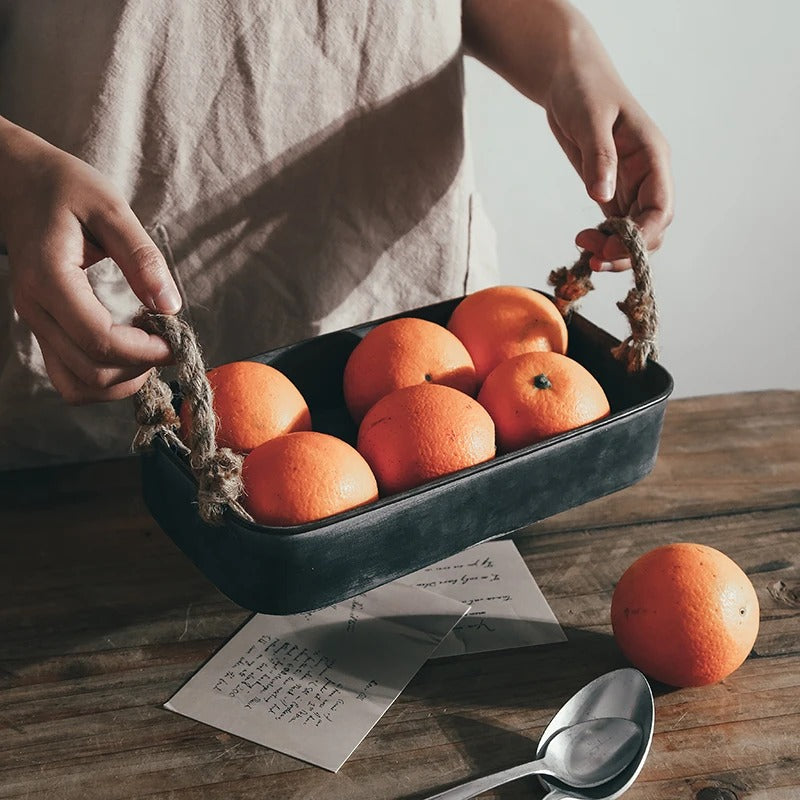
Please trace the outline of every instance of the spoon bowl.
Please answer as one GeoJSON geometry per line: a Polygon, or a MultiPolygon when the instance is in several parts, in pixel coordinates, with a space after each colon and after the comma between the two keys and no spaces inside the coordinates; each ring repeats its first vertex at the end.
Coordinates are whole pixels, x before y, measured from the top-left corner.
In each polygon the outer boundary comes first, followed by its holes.
{"type": "Polygon", "coordinates": [[[457,785],[427,798],[427,800],[466,800],[502,784],[533,774],[557,776],[559,780],[572,787],[592,787],[607,782],[625,769],[638,752],[642,739],[642,730],[639,725],[627,719],[617,718],[600,718],[580,722],[556,732],[551,739],[543,756],[534,761],[519,765],[457,785]]]}
{"type": "MultiPolygon", "coordinates": [[[[538,774],[551,776],[572,787],[588,788],[602,784],[619,774],[627,767],[638,752],[642,738],[642,731],[638,724],[623,718],[602,718],[580,722],[560,731],[551,739],[540,762],[542,766],[537,769],[538,774]]],[[[532,770],[537,761],[528,766],[532,770]]]]}
{"type": "Polygon", "coordinates": [[[632,668],[623,668],[604,674],[585,686],[566,702],[553,718],[543,733],[536,751],[537,758],[543,757],[550,743],[559,732],[580,722],[608,717],[619,717],[635,723],[641,728],[642,736],[638,749],[630,763],[616,776],[595,787],[576,788],[551,776],[538,778],[549,791],[546,800],[614,800],[624,793],[637,778],[647,757],[652,741],[655,717],[654,700],[650,686],[642,673],[632,668]]]}

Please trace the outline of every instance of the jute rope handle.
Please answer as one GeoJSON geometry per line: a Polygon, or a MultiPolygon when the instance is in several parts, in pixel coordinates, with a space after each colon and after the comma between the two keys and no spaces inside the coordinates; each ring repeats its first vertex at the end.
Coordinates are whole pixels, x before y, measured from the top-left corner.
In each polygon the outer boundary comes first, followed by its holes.
{"type": "MultiPolygon", "coordinates": [[[[611,217],[598,226],[598,230],[608,235],[617,234],[630,255],[634,285],[624,300],[617,303],[618,308],[627,316],[632,334],[611,350],[614,356],[625,363],[629,372],[641,371],[646,365],[648,357],[655,359],[657,355],[657,341],[658,315],[654,297],[651,273],[646,246],[639,229],[630,218],[611,217]]],[[[592,271],[589,264],[591,253],[584,250],[572,268],[562,267],[551,272],[548,282],[554,287],[556,304],[564,317],[568,318],[578,300],[594,288],[591,279],[592,271]]]]}
{"type": "Polygon", "coordinates": [[[198,509],[202,519],[212,524],[220,524],[226,505],[249,522],[253,519],[237,500],[242,494],[241,470],[243,457],[227,448],[218,448],[216,444],[217,421],[213,410],[212,395],[200,349],[190,325],[180,317],[158,314],[143,308],[134,319],[133,324],[166,340],[175,358],[177,369],[177,379],[185,402],[190,404],[192,421],[188,434],[188,448],[176,434],[181,424],[172,404],[172,390],[159,376],[159,370],[153,369],[145,383],[134,396],[135,415],[139,427],[132,446],[138,451],[149,449],[156,435],[162,435],[181,452],[188,455],[191,468],[198,482],[198,509]]]}

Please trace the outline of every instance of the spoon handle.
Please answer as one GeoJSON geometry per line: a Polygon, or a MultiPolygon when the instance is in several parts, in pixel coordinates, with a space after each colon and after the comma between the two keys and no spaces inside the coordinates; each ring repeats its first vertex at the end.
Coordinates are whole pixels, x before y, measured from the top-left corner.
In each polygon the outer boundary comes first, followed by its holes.
{"type": "Polygon", "coordinates": [[[426,798],[424,800],[466,800],[500,785],[531,774],[550,774],[550,770],[546,769],[544,758],[523,764],[515,766],[493,774],[477,778],[426,798]]]}

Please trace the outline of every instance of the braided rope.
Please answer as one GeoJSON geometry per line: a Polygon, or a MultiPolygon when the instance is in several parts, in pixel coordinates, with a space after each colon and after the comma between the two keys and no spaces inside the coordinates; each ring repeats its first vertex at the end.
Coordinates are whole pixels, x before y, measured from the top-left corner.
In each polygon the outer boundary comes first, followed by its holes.
{"type": "Polygon", "coordinates": [[[141,450],[149,448],[156,436],[160,435],[189,457],[189,462],[198,483],[198,507],[201,519],[212,524],[221,524],[223,514],[227,505],[248,521],[253,520],[238,501],[243,491],[241,472],[243,457],[227,448],[216,448],[217,422],[213,407],[213,398],[199,346],[190,326],[178,316],[158,314],[142,308],[133,321],[134,325],[164,338],[175,357],[178,382],[183,395],[183,402],[188,402],[191,410],[191,423],[188,433],[188,449],[176,434],[180,423],[172,405],[172,390],[159,376],[159,370],[153,369],[145,383],[134,396],[135,414],[139,427],[134,440],[134,449],[141,450]]]}
{"type": "MultiPolygon", "coordinates": [[[[630,255],[634,280],[634,286],[623,301],[618,302],[617,307],[627,316],[632,334],[611,350],[614,356],[625,363],[629,372],[641,371],[645,368],[648,358],[657,358],[657,342],[658,314],[653,292],[652,275],[645,244],[639,229],[630,218],[611,217],[598,226],[598,230],[608,235],[617,234],[630,255]]],[[[555,289],[555,301],[563,316],[569,317],[578,300],[594,288],[591,281],[592,270],[589,265],[591,254],[584,250],[572,268],[562,267],[551,272],[548,281],[555,289]]]]}

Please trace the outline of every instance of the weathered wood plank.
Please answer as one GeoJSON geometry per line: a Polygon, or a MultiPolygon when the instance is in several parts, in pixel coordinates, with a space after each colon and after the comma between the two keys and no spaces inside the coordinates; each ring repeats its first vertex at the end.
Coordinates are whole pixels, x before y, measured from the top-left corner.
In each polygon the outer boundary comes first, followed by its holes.
{"type": "Polygon", "coordinates": [[[800,504],[800,392],[773,391],[684,399],[668,403],[658,460],[652,473],[640,482],[620,492],[564,512],[532,526],[534,532],[589,528],[669,518],[680,519],[751,510],[790,506],[800,504]]]}

